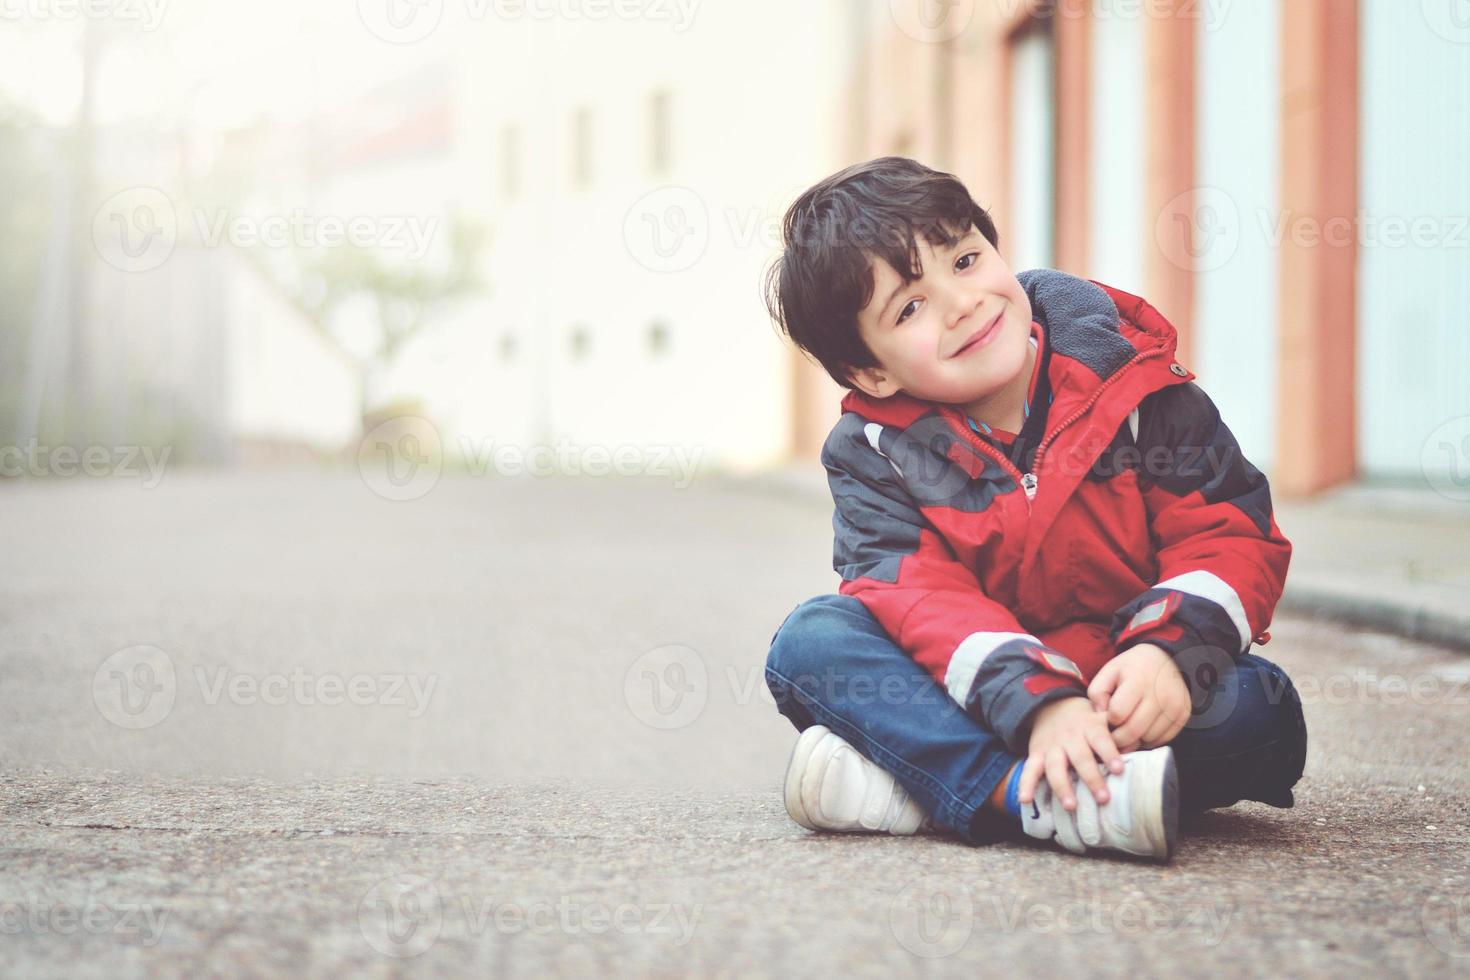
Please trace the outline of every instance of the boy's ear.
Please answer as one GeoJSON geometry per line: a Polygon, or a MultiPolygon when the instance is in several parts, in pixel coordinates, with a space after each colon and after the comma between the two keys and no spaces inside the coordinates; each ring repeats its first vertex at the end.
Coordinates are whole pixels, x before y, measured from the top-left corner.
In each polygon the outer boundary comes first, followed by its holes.
{"type": "Polygon", "coordinates": [[[849,377],[853,384],[870,397],[880,399],[888,397],[900,390],[899,385],[879,368],[864,367],[850,369],[849,377]]]}

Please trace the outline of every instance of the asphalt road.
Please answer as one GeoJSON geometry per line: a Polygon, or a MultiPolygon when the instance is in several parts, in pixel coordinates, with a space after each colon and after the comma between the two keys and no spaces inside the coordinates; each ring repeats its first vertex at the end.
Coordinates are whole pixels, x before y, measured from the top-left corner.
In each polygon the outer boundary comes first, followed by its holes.
{"type": "Polygon", "coordinates": [[[797,600],[834,588],[827,509],[765,484],[702,477],[680,489],[670,479],[445,477],[416,500],[384,500],[356,472],[223,474],[174,470],[154,488],[124,479],[0,483],[0,681],[4,707],[0,763],[0,973],[8,976],[781,974],[936,975],[1018,970],[1046,974],[1391,973],[1462,976],[1470,966],[1470,660],[1445,650],[1302,619],[1279,619],[1264,650],[1297,680],[1310,724],[1310,754],[1293,811],[1246,803],[1190,824],[1176,860],[1167,868],[1012,844],[977,849],[940,837],[901,839],[809,834],[786,818],[777,789],[795,731],[774,711],[760,674],[770,635],[797,600]]]}

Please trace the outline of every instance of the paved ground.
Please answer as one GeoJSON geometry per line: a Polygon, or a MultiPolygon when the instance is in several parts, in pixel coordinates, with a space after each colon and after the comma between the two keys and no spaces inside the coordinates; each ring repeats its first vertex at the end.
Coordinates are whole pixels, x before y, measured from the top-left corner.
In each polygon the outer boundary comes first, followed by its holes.
{"type": "Polygon", "coordinates": [[[1360,972],[1462,975],[1470,963],[1470,658],[1440,649],[1299,618],[1277,620],[1266,654],[1289,668],[1305,698],[1312,747],[1294,811],[1243,804],[1194,823],[1169,868],[1008,845],[974,849],[942,838],[888,839],[810,835],[787,820],[775,788],[794,734],[770,704],[759,670],[772,631],[797,600],[830,589],[828,512],[804,496],[732,481],[494,480],[447,476],[424,498],[390,503],[353,475],[172,473],[153,490],[125,481],[0,484],[0,674],[6,714],[0,746],[0,974],[30,976],[507,974],[956,974],[1019,968],[1042,973],[1360,972]]]}

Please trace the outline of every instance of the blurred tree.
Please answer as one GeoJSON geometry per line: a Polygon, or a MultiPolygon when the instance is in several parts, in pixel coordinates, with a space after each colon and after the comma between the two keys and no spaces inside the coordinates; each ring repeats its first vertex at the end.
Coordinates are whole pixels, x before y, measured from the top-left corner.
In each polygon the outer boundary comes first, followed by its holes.
{"type": "Polygon", "coordinates": [[[0,186],[8,190],[0,195],[0,297],[0,442],[21,444],[35,435],[35,419],[40,406],[28,407],[26,402],[43,394],[45,365],[34,356],[49,326],[42,318],[41,273],[48,235],[53,223],[48,196],[55,182],[40,158],[49,133],[14,105],[0,98],[0,186]]]}
{"type": "Polygon", "coordinates": [[[437,260],[406,261],[378,249],[346,244],[337,247],[279,249],[257,246],[241,250],[263,277],[357,373],[360,383],[360,417],[365,421],[380,402],[383,381],[408,343],[431,329],[454,304],[483,290],[484,284],[476,272],[485,237],[484,229],[457,215],[450,220],[447,242],[437,260]],[[370,337],[360,339],[358,330],[365,322],[371,324],[370,337]]]}

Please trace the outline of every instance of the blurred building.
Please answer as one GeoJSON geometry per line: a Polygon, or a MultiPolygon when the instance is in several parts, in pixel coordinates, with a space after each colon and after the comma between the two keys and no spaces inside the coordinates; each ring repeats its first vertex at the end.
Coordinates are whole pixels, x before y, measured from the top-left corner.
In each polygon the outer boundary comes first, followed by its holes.
{"type": "Polygon", "coordinates": [[[759,277],[776,249],[781,211],[800,188],[831,171],[850,150],[850,85],[860,44],[843,0],[799,4],[753,0],[738,4],[694,4],[685,24],[675,4],[650,5],[643,20],[520,18],[468,31],[458,61],[455,141],[464,203],[490,226],[490,296],[462,364],[474,370],[455,414],[462,434],[473,440],[698,446],[707,465],[745,470],[790,457],[793,363],[762,305],[759,277]]]}
{"type": "MultiPolygon", "coordinates": [[[[1470,437],[1470,160],[1470,13],[1457,0],[1264,0],[1248,3],[1207,0],[977,0],[944,4],[898,0],[851,5],[868,40],[853,78],[856,159],[899,152],[958,174],[996,217],[1012,268],[1055,265],[1149,298],[1181,331],[1181,360],[1197,373],[1247,452],[1283,495],[1305,495],[1352,479],[1421,482],[1427,472],[1449,475],[1460,453],[1437,445],[1470,437]]],[[[811,458],[833,421],[839,389],[814,365],[798,357],[794,445],[811,458]]]]}

